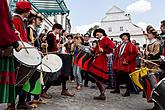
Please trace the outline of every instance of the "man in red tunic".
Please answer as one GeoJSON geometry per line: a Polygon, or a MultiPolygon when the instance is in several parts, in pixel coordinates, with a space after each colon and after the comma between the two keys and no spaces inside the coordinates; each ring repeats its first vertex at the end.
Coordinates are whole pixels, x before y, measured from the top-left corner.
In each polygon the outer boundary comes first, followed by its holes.
{"type": "MultiPolygon", "coordinates": [[[[61,75],[57,78],[59,79],[54,78],[51,73],[47,76],[45,77],[48,77],[48,81],[46,82],[45,87],[42,92],[41,96],[45,98],[49,98],[47,99],[51,98],[51,96],[47,94],[48,89],[53,85],[57,85],[57,83],[58,81],[58,84],[62,84],[62,90],[61,95],[67,96],[71,96],[71,97],[75,95],[69,93],[66,86],[66,83],[69,78],[67,77],[69,77],[65,72],[67,71],[63,70],[66,68],[63,68],[67,65],[63,65],[62,69],[59,71],[61,71],[61,75]]],[[[48,33],[46,40],[47,40],[48,46],[48,52],[58,52],[58,51],[62,46],[58,40],[57,42],[57,38],[56,38],[58,34],[60,34],[62,29],[62,25],[60,24],[54,24],[52,28],[52,31],[48,33]]],[[[65,64],[63,60],[62,58],[63,64],[65,64]]],[[[67,62],[66,60],[65,62],[67,62]]]]}
{"type": "Polygon", "coordinates": [[[95,79],[96,83],[97,86],[100,92],[100,95],[96,97],[93,98],[99,100],[104,100],[106,99],[105,94],[105,87],[103,82],[104,82],[109,79],[108,72],[108,59],[106,55],[107,54],[111,53],[113,52],[114,44],[107,36],[104,30],[100,28],[94,31],[93,36],[98,38],[99,39],[98,44],[99,45],[95,48],[93,53],[96,55],[94,62],[90,65],[89,70],[92,73],[88,74],[93,77],[95,79]]]}
{"type": "Polygon", "coordinates": [[[111,93],[120,93],[119,84],[119,83],[121,79],[120,75],[123,74],[125,77],[126,87],[127,89],[124,95],[123,93],[123,96],[130,96],[130,85],[131,81],[129,75],[129,73],[133,72],[134,70],[135,72],[136,62],[136,56],[138,55],[138,51],[135,45],[133,45],[130,41],[130,34],[128,33],[124,33],[120,35],[120,39],[121,38],[123,42],[119,45],[115,52],[115,57],[113,65],[113,69],[116,74],[116,87],[114,91],[111,91],[111,93]]]}
{"type": "Polygon", "coordinates": [[[22,2],[18,2],[16,3],[16,7],[15,11],[16,15],[14,15],[13,19],[13,23],[16,30],[18,31],[21,38],[24,42],[28,42],[28,40],[26,30],[25,23],[22,21],[26,18],[27,18],[30,13],[30,11],[32,8],[31,9],[31,4],[30,3],[25,1],[20,1],[22,2]]]}
{"type": "MultiPolygon", "coordinates": [[[[28,42],[28,38],[27,36],[25,23],[22,21],[26,18],[27,18],[30,13],[30,11],[32,8],[30,3],[26,1],[21,1],[16,3],[16,7],[15,11],[16,15],[14,15],[13,19],[13,23],[16,31],[18,31],[20,39],[21,40],[25,42],[28,42]]],[[[19,94],[19,101],[18,99],[17,109],[31,109],[32,107],[25,103],[27,102],[25,102],[26,96],[25,94],[22,90],[22,86],[16,86],[16,92],[18,96],[19,94]]]]}

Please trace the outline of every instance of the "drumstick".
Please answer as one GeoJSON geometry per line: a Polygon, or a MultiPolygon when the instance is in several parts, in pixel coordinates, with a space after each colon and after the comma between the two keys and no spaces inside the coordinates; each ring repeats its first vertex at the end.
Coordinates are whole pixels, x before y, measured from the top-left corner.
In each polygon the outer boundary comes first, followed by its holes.
{"type": "Polygon", "coordinates": [[[28,54],[29,54],[29,53],[26,47],[23,42],[21,36],[20,38],[20,33],[18,31],[18,36],[23,46],[23,47],[28,54]]]}
{"type": "Polygon", "coordinates": [[[161,72],[161,70],[155,69],[149,69],[147,70],[154,71],[161,72]]]}
{"type": "Polygon", "coordinates": [[[22,47],[22,49],[32,49],[36,47],[25,47],[27,48],[22,47]]]}
{"type": "Polygon", "coordinates": [[[140,57],[139,56],[140,59],[146,61],[144,62],[148,62],[157,66],[161,66],[149,60],[144,59],[140,57]]]}
{"type": "Polygon", "coordinates": [[[48,48],[46,46],[46,56],[47,54],[46,58],[48,61],[48,48]]]}

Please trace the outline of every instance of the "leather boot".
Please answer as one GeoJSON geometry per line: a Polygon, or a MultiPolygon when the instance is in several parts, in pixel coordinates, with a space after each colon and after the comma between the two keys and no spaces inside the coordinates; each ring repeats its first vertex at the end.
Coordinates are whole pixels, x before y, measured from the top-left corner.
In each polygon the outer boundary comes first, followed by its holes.
{"type": "Polygon", "coordinates": [[[105,94],[101,94],[98,96],[94,97],[95,100],[106,100],[106,98],[105,94]]]}
{"type": "Polygon", "coordinates": [[[16,110],[15,105],[16,104],[8,104],[6,109],[3,110],[16,110]]]}
{"type": "Polygon", "coordinates": [[[47,99],[51,99],[52,97],[53,96],[49,95],[45,92],[43,92],[40,96],[47,99]]]}
{"type": "Polygon", "coordinates": [[[70,94],[67,89],[66,90],[62,90],[61,95],[73,97],[75,94],[70,94]]]}

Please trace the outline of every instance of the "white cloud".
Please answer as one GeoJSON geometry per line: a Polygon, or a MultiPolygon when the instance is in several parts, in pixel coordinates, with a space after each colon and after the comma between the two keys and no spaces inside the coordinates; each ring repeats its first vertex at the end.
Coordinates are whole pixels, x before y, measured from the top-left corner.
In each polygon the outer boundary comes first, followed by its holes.
{"type": "Polygon", "coordinates": [[[147,26],[151,24],[143,22],[138,22],[136,25],[140,27],[145,31],[147,26]]]}
{"type": "Polygon", "coordinates": [[[146,0],[139,0],[129,5],[126,9],[127,12],[130,13],[143,13],[148,11],[151,10],[152,6],[151,8],[151,2],[150,2],[146,0]]]}
{"type": "Polygon", "coordinates": [[[79,33],[84,34],[92,27],[96,25],[99,25],[100,27],[101,23],[99,22],[95,22],[90,24],[78,26],[74,27],[73,28],[71,32],[74,33],[79,33]]]}
{"type": "Polygon", "coordinates": [[[159,30],[159,26],[156,26],[150,23],[142,22],[138,22],[136,25],[140,27],[145,31],[146,31],[146,27],[149,25],[151,25],[157,30],[159,30]]]}

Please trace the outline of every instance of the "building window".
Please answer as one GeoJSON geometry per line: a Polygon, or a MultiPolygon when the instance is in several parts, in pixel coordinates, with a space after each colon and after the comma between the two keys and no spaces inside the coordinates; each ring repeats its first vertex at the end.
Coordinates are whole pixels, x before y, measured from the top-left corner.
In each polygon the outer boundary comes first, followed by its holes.
{"type": "Polygon", "coordinates": [[[120,31],[124,31],[123,26],[121,26],[120,29],[120,31]]]}
{"type": "Polygon", "coordinates": [[[112,27],[109,27],[108,30],[110,32],[112,32],[112,27]]]}

